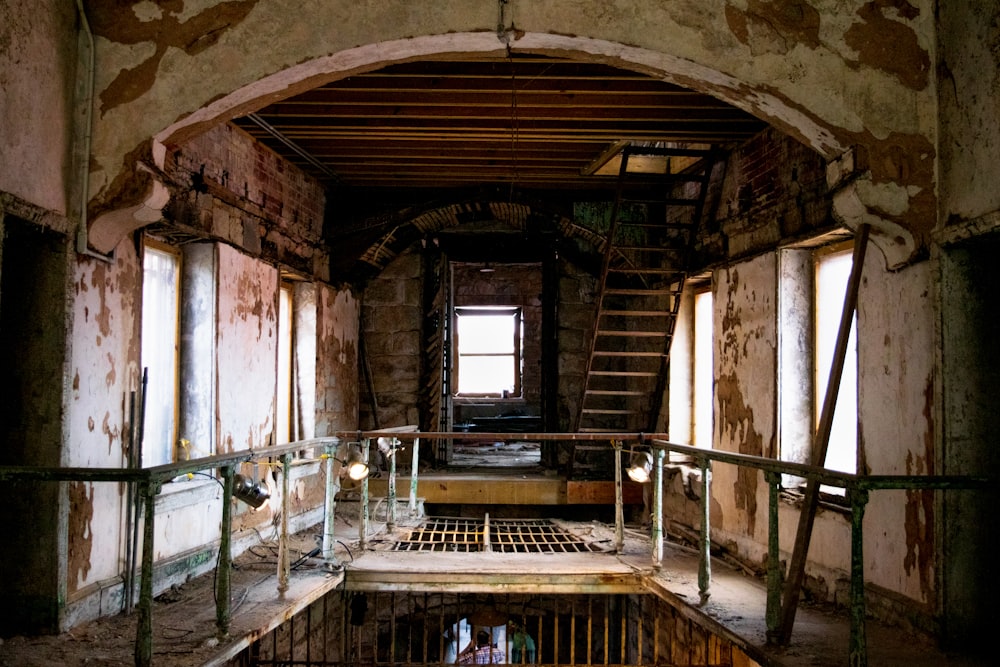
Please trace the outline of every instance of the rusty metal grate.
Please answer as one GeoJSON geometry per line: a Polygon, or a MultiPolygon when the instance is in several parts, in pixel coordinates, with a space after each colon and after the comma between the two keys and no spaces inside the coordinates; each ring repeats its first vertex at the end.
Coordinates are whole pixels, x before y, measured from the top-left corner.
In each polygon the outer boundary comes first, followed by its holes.
{"type": "Polygon", "coordinates": [[[433,551],[527,553],[578,552],[602,551],[547,519],[487,519],[443,518],[430,518],[393,546],[394,551],[433,551]]]}

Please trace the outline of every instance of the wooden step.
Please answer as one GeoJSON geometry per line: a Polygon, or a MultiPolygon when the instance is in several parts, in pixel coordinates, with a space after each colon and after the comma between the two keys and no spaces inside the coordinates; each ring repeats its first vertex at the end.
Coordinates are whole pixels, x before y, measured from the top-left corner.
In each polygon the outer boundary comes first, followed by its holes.
{"type": "Polygon", "coordinates": [[[655,372],[633,371],[602,371],[592,370],[590,374],[591,376],[614,377],[655,377],[659,374],[655,372]]]}
{"type": "Polygon", "coordinates": [[[601,329],[596,332],[598,336],[621,337],[643,337],[647,338],[652,337],[665,337],[668,333],[661,331],[646,331],[624,330],[613,330],[601,329]]]}

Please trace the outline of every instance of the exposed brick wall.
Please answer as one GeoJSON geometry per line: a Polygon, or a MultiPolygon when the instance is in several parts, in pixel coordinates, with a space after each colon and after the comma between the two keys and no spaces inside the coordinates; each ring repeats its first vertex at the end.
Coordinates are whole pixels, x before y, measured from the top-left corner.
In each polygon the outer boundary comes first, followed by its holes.
{"type": "Polygon", "coordinates": [[[170,221],[194,228],[263,258],[287,264],[310,275],[323,279],[328,279],[327,253],[321,246],[326,197],[324,188],[318,181],[255,141],[241,130],[231,125],[220,125],[190,140],[173,153],[167,168],[171,181],[179,188],[165,212],[170,221]]]}
{"type": "Polygon", "coordinates": [[[769,128],[743,144],[729,156],[726,163],[715,170],[706,208],[708,223],[698,242],[696,264],[703,265],[740,258],[772,250],[777,243],[815,235],[837,226],[830,213],[830,202],[826,184],[825,161],[811,149],[773,129],[769,128]]]}

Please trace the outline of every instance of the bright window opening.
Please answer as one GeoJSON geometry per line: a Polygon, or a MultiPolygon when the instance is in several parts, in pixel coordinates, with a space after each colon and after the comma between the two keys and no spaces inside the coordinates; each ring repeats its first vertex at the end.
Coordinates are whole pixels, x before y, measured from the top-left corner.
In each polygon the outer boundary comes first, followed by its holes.
{"type": "Polygon", "coordinates": [[[711,448],[713,439],[713,395],[714,373],[713,342],[713,300],[711,291],[705,290],[694,295],[694,376],[693,409],[694,416],[693,443],[696,447],[711,448]]]}
{"type": "Polygon", "coordinates": [[[521,388],[522,313],[520,308],[500,307],[456,307],[457,383],[457,394],[469,396],[492,396],[509,397],[520,396],[521,388]]]}
{"type": "Polygon", "coordinates": [[[172,249],[147,242],[144,246],[143,261],[143,284],[141,361],[147,375],[142,451],[142,466],[152,466],[172,462],[177,428],[179,316],[180,255],[172,249]]]}
{"type": "Polygon", "coordinates": [[[292,347],[293,335],[292,331],[293,313],[292,287],[286,283],[282,285],[279,291],[278,327],[278,341],[277,390],[276,396],[277,406],[276,429],[276,444],[284,444],[292,441],[292,419],[293,415],[292,396],[292,386],[293,378],[292,347]]]}
{"type": "MultiPolygon", "coordinates": [[[[853,262],[853,255],[849,250],[832,253],[818,253],[815,266],[816,306],[816,332],[815,347],[816,363],[815,424],[819,423],[831,370],[846,292],[853,262]]],[[[852,321],[834,413],[826,459],[824,467],[833,470],[852,473],[856,472],[857,456],[857,375],[856,318],[852,321]]],[[[825,491],[844,494],[843,488],[823,487],[825,491]]]]}

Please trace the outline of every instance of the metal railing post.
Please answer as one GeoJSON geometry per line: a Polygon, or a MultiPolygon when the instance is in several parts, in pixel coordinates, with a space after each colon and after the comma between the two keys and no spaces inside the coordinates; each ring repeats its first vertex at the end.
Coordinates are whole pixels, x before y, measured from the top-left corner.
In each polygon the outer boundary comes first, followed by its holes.
{"type": "Polygon", "coordinates": [[[335,474],[335,456],[341,440],[335,437],[325,443],[324,452],[326,479],[325,484],[325,499],[324,526],[322,548],[322,556],[329,565],[336,567],[339,563],[335,555],[335,517],[337,482],[335,474]]]}
{"type": "Polygon", "coordinates": [[[419,448],[420,438],[415,438],[412,444],[411,473],[409,495],[409,509],[411,517],[417,516],[417,496],[418,478],[419,448]]]}
{"type": "Polygon", "coordinates": [[[387,515],[386,528],[391,533],[395,528],[397,520],[397,511],[396,504],[397,500],[396,481],[396,454],[398,442],[395,438],[388,438],[389,454],[389,474],[387,488],[387,515]]]}
{"type": "Polygon", "coordinates": [[[160,482],[147,479],[139,483],[139,491],[143,499],[144,523],[142,553],[142,566],[140,584],[139,616],[137,620],[137,632],[135,652],[135,663],[137,667],[150,667],[152,663],[152,616],[153,594],[154,533],[155,498],[160,482]]]}
{"type": "Polygon", "coordinates": [[[290,504],[290,454],[286,452],[281,456],[282,470],[282,484],[281,513],[277,577],[278,581],[277,590],[281,596],[287,591],[289,586],[290,564],[288,539],[290,504]]]}
{"type": "Polygon", "coordinates": [[[653,551],[653,567],[657,570],[661,569],[664,551],[663,511],[663,464],[665,456],[665,449],[657,447],[653,450],[654,458],[654,485],[653,510],[651,536],[653,551]]]}
{"type": "MultiPolygon", "coordinates": [[[[362,551],[367,548],[369,525],[369,486],[368,475],[361,481],[361,491],[359,507],[359,547],[362,551]]],[[[369,462],[370,439],[365,437],[362,441],[362,459],[367,465],[369,462]]]]}
{"type": "Polygon", "coordinates": [[[221,530],[219,552],[216,571],[216,613],[218,633],[220,637],[228,637],[231,618],[231,574],[232,554],[231,550],[232,522],[232,497],[234,486],[234,466],[223,466],[221,470],[223,489],[221,530]]]}
{"type": "Polygon", "coordinates": [[[711,540],[710,517],[711,481],[711,461],[706,457],[700,457],[699,462],[702,473],[702,504],[701,539],[698,580],[699,586],[699,595],[701,604],[705,604],[710,596],[711,570],[711,540]]]}
{"type": "Polygon", "coordinates": [[[765,471],[764,473],[769,492],[768,531],[767,584],[767,594],[765,618],[766,622],[766,634],[768,643],[777,643],[781,622],[781,598],[783,579],[780,561],[779,518],[778,507],[781,474],[771,471],[765,471]]]}
{"type": "Polygon", "coordinates": [[[867,644],[865,622],[865,598],[863,544],[863,519],[869,495],[867,489],[860,489],[852,484],[846,488],[851,506],[851,562],[849,667],[867,667],[867,644]]]}
{"type": "Polygon", "coordinates": [[[615,552],[620,555],[623,551],[624,541],[623,487],[622,470],[622,442],[618,440],[612,440],[615,462],[615,546],[615,552]]]}

